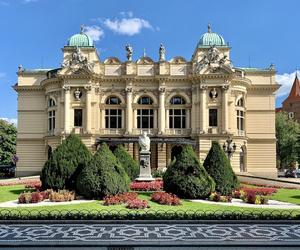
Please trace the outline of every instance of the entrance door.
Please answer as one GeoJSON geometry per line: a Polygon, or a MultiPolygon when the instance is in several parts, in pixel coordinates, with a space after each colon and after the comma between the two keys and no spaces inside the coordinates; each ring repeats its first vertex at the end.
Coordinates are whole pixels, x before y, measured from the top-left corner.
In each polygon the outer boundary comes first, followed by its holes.
{"type": "Polygon", "coordinates": [[[176,156],[177,158],[177,154],[178,156],[182,151],[182,146],[178,145],[176,145],[172,147],[171,154],[171,161],[173,161],[176,156]]]}

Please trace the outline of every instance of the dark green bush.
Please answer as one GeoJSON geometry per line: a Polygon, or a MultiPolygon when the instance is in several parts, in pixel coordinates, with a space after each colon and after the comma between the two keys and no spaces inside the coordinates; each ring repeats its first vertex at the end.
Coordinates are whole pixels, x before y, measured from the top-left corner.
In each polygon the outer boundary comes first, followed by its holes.
{"type": "Polygon", "coordinates": [[[192,199],[203,198],[209,197],[210,193],[214,191],[215,184],[212,178],[210,177],[197,158],[193,149],[190,145],[186,145],[188,146],[184,146],[182,151],[167,169],[163,177],[164,185],[164,190],[171,193],[175,194],[181,198],[188,198],[192,199]]]}
{"type": "Polygon", "coordinates": [[[216,191],[221,193],[221,195],[230,195],[233,189],[235,189],[240,185],[237,178],[233,171],[229,160],[226,156],[223,150],[218,142],[212,141],[212,146],[203,164],[204,167],[208,173],[214,180],[216,184],[216,191]]]}
{"type": "Polygon", "coordinates": [[[77,135],[71,134],[61,143],[53,152],[49,160],[45,163],[40,177],[42,184],[42,189],[52,189],[56,190],[60,189],[64,189],[75,190],[75,181],[80,170],[81,172],[80,167],[90,160],[92,156],[90,152],[77,135]]]}
{"type": "Polygon", "coordinates": [[[77,179],[76,184],[76,188],[77,192],[87,198],[94,198],[101,199],[108,195],[114,195],[120,193],[127,192],[129,189],[130,180],[124,169],[109,148],[104,142],[100,148],[95,154],[91,161],[85,166],[83,168],[77,179]]]}
{"type": "Polygon", "coordinates": [[[138,177],[139,171],[139,166],[137,162],[132,157],[122,145],[118,145],[114,152],[114,154],[123,167],[130,179],[133,180],[138,177]]]}

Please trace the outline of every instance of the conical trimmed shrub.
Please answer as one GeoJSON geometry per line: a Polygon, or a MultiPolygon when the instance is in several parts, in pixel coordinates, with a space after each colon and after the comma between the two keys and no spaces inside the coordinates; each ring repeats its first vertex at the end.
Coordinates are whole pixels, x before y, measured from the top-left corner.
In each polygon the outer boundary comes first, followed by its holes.
{"type": "Polygon", "coordinates": [[[139,171],[139,167],[138,162],[133,159],[132,157],[122,145],[118,145],[114,152],[114,154],[123,167],[130,179],[133,180],[138,177],[139,171]]]}
{"type": "Polygon", "coordinates": [[[184,146],[182,151],[167,169],[163,177],[164,186],[164,190],[171,193],[175,194],[181,198],[193,199],[204,198],[208,197],[214,190],[215,184],[212,178],[210,177],[197,158],[193,148],[189,145],[184,146]]]}
{"type": "Polygon", "coordinates": [[[87,147],[83,144],[81,140],[77,135],[71,134],[54,150],[49,160],[45,163],[40,177],[42,184],[42,189],[52,189],[56,190],[61,189],[66,189],[75,190],[75,181],[80,170],[81,172],[80,167],[90,160],[92,156],[90,152],[87,147]]]}
{"type": "Polygon", "coordinates": [[[95,154],[93,158],[82,170],[77,179],[76,184],[76,188],[77,192],[87,198],[94,198],[101,199],[108,195],[114,195],[120,193],[127,192],[129,189],[130,180],[124,169],[109,148],[104,142],[100,148],[95,154]]]}
{"type": "Polygon", "coordinates": [[[216,191],[224,195],[230,195],[233,189],[236,189],[239,185],[238,179],[232,169],[229,159],[226,157],[225,153],[218,142],[212,141],[212,146],[203,164],[204,167],[208,173],[214,180],[216,184],[216,191]]]}

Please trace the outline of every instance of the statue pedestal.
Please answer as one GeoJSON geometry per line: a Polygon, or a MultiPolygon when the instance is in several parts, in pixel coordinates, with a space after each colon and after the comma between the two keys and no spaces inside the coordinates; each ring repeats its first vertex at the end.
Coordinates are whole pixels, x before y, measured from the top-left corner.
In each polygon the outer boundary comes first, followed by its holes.
{"type": "Polygon", "coordinates": [[[150,151],[140,151],[140,173],[138,177],[138,178],[135,179],[135,181],[153,181],[156,179],[152,177],[151,173],[151,169],[150,158],[151,154],[150,151]]]}

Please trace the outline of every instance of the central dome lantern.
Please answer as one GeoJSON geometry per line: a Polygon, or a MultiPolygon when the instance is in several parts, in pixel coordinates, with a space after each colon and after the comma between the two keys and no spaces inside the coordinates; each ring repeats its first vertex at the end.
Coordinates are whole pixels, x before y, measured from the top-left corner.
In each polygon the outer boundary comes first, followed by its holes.
{"type": "Polygon", "coordinates": [[[84,27],[85,26],[81,25],[80,32],[79,34],[76,34],[70,37],[70,39],[68,41],[67,46],[80,47],[94,47],[92,38],[88,35],[84,33],[84,27]]]}
{"type": "Polygon", "coordinates": [[[225,42],[224,38],[220,35],[216,33],[212,32],[210,23],[209,25],[208,23],[208,31],[202,35],[197,45],[198,48],[209,47],[209,46],[224,47],[228,47],[228,46],[225,42]]]}

